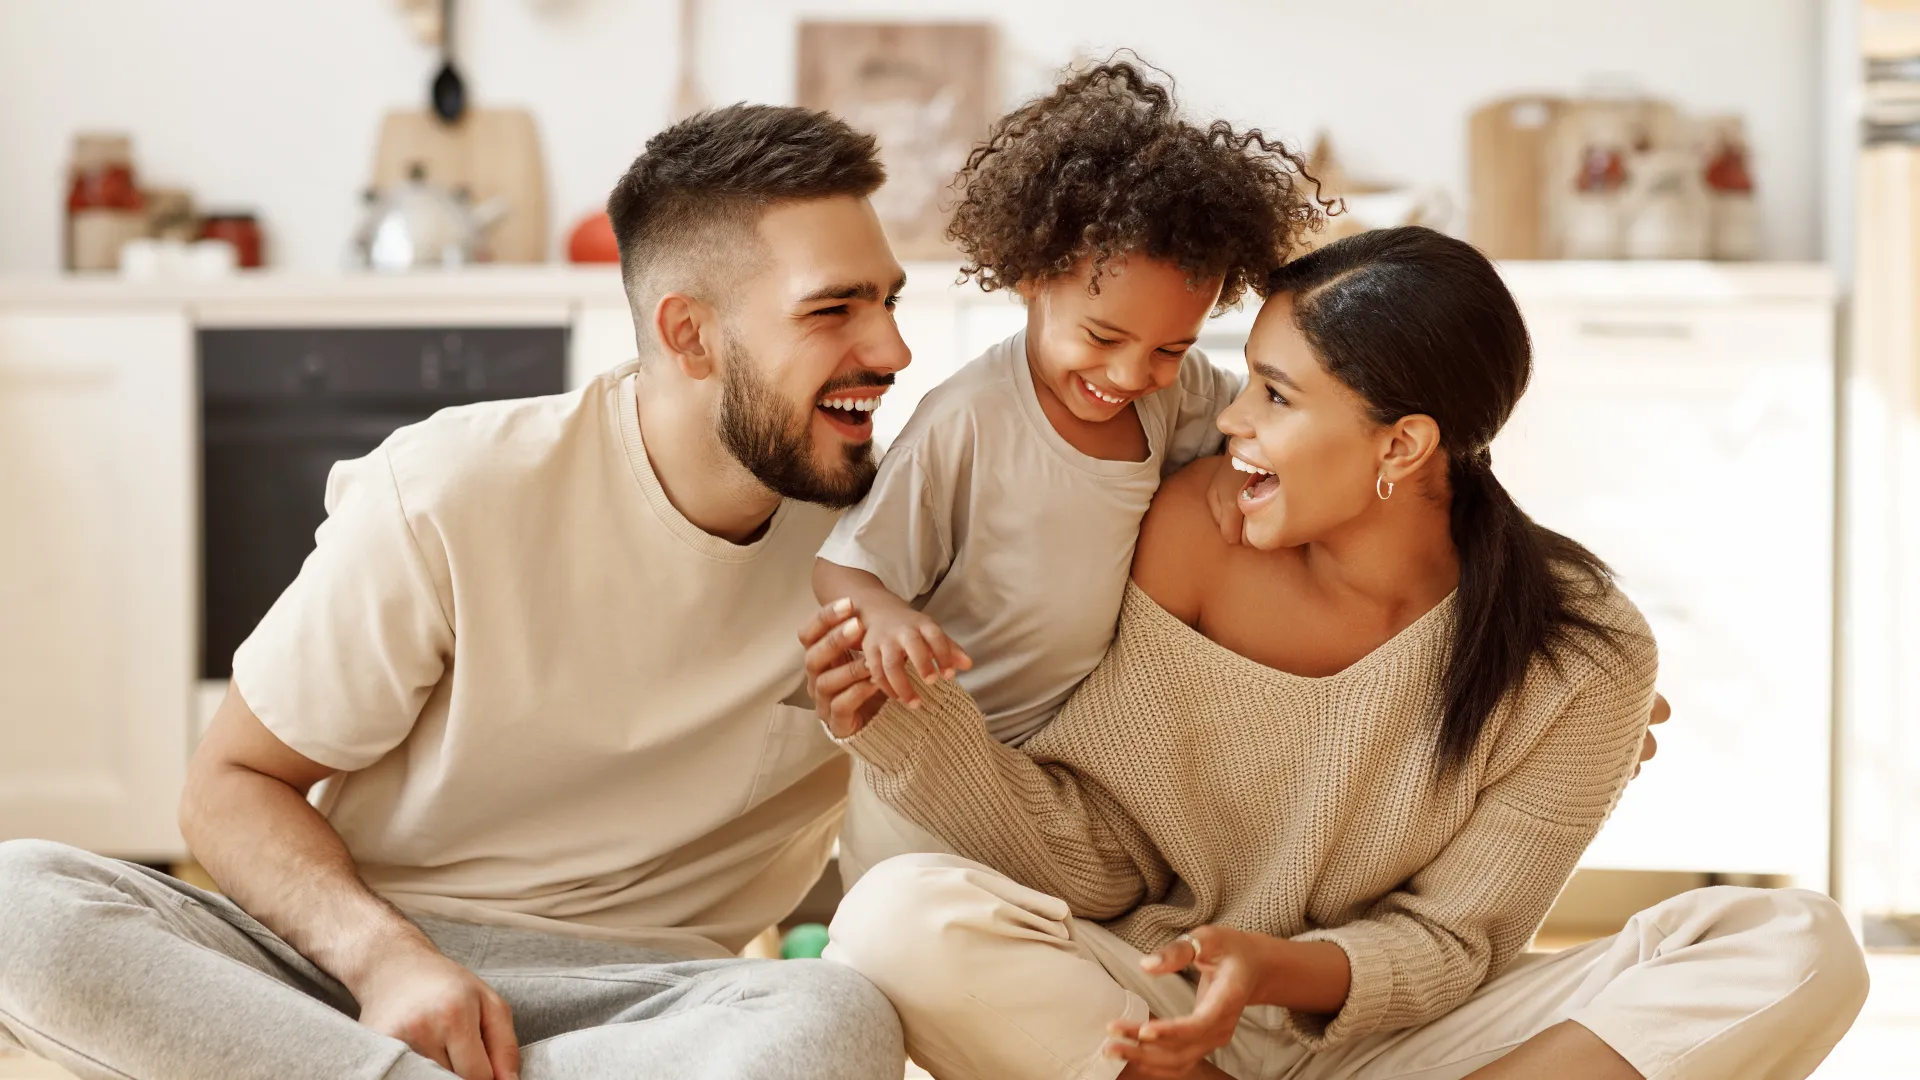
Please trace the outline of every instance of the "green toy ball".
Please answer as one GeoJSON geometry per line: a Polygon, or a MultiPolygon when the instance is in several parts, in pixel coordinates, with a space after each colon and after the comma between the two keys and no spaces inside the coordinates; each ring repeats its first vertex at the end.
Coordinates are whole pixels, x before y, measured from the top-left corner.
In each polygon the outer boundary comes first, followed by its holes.
{"type": "Polygon", "coordinates": [[[782,959],[820,958],[829,941],[828,927],[817,923],[803,923],[795,926],[784,935],[781,948],[782,959]]]}

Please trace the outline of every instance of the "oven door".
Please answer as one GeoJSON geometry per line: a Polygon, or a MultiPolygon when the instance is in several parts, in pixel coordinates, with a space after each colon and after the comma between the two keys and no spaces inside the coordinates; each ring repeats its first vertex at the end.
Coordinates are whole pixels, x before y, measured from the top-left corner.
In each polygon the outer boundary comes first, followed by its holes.
{"type": "Polygon", "coordinates": [[[202,678],[224,681],[230,677],[232,654],[295,576],[314,545],[315,532],[326,516],[323,501],[328,474],[336,462],[365,456],[397,428],[427,418],[426,410],[307,414],[209,407],[204,429],[202,571],[204,587],[202,678]]]}

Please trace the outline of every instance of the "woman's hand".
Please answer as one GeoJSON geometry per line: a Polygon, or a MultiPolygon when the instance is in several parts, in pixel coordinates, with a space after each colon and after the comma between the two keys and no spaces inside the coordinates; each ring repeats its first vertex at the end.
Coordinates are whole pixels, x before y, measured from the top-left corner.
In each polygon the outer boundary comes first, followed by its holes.
{"type": "Polygon", "coordinates": [[[1655,757],[1658,749],[1658,742],[1650,726],[1664,723],[1671,717],[1671,706],[1664,697],[1656,692],[1654,699],[1648,728],[1644,734],[1639,757],[1633,776],[1637,777],[1643,764],[1655,757]]]}
{"type": "Polygon", "coordinates": [[[1247,477],[1233,469],[1224,457],[1219,459],[1207,491],[1207,503],[1223,542],[1230,546],[1238,546],[1242,542],[1245,520],[1239,506],[1239,495],[1246,485],[1247,477]]]}
{"type": "Polygon", "coordinates": [[[817,712],[835,738],[850,738],[868,723],[884,704],[885,696],[871,678],[860,650],[865,630],[850,600],[842,599],[822,607],[800,632],[799,639],[804,648],[808,688],[817,712]]]}
{"type": "Polygon", "coordinates": [[[1184,1077],[1211,1053],[1231,1041],[1242,1012],[1252,1000],[1269,965],[1268,956],[1277,939],[1212,925],[1197,928],[1141,960],[1142,969],[1153,974],[1172,974],[1193,966],[1200,974],[1193,1012],[1185,1017],[1151,1019],[1142,1024],[1123,1020],[1110,1024],[1106,1055],[1131,1062],[1131,1075],[1164,1080],[1184,1077]]]}

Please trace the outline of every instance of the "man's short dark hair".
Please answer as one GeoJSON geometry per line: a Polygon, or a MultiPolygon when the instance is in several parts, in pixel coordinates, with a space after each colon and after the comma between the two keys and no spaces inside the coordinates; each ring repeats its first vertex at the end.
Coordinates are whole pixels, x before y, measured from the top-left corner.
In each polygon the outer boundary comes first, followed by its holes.
{"type": "Polygon", "coordinates": [[[722,288],[717,276],[751,254],[752,230],[763,210],[782,203],[837,197],[867,197],[886,179],[874,139],[826,112],[787,106],[737,104],[696,114],[654,135],[610,193],[607,209],[619,247],[624,281],[637,319],[646,319],[661,295],[674,290],[698,291],[719,300],[722,288]]]}

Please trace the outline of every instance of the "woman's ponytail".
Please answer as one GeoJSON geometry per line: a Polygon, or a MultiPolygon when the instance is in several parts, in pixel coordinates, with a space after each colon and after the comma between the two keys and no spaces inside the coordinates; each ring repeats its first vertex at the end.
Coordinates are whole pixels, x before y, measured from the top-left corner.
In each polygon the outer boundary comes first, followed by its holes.
{"type": "Polygon", "coordinates": [[[1455,604],[1456,628],[1444,682],[1445,709],[1436,751],[1441,771],[1470,758],[1486,721],[1508,690],[1520,683],[1536,652],[1560,645],[1567,632],[1578,627],[1605,636],[1609,633],[1569,607],[1567,572],[1596,581],[1610,581],[1609,568],[1580,544],[1536,524],[1517,504],[1492,472],[1490,452],[1483,450],[1476,455],[1451,457],[1448,472],[1452,496],[1449,525],[1461,566],[1455,604]]]}
{"type": "Polygon", "coordinates": [[[1584,641],[1614,642],[1618,632],[1583,615],[1580,597],[1612,583],[1609,568],[1582,545],[1537,524],[1521,510],[1493,473],[1490,445],[1531,378],[1530,345],[1519,310],[1492,265],[1472,246],[1422,227],[1372,231],[1336,242],[1278,269],[1268,281],[1268,294],[1291,293],[1296,323],[1329,372],[1363,397],[1380,424],[1421,413],[1437,421],[1447,455],[1451,534],[1459,560],[1454,634],[1444,677],[1444,706],[1435,749],[1437,772],[1445,773],[1471,759],[1487,721],[1507,693],[1519,686],[1536,655],[1554,661],[1563,647],[1584,648],[1584,641]]]}

